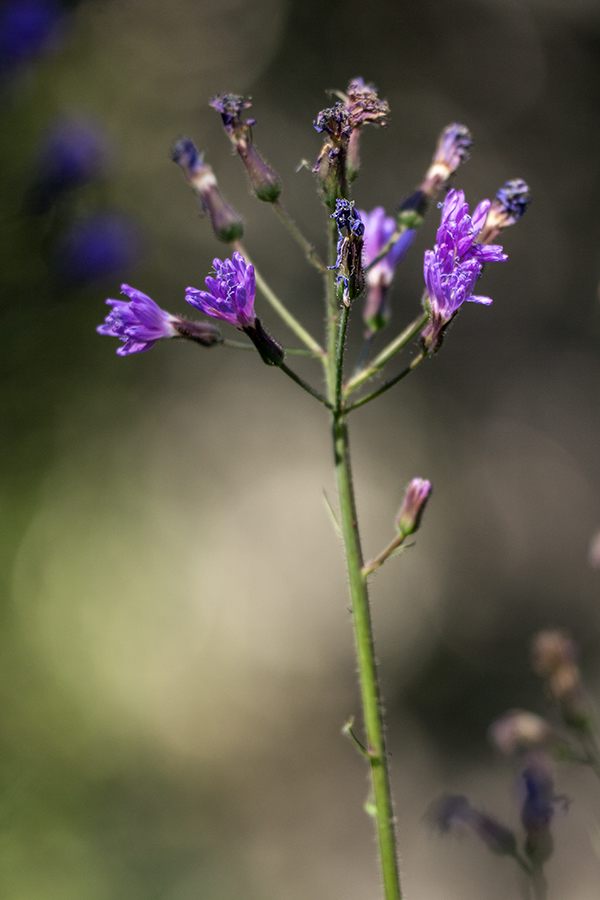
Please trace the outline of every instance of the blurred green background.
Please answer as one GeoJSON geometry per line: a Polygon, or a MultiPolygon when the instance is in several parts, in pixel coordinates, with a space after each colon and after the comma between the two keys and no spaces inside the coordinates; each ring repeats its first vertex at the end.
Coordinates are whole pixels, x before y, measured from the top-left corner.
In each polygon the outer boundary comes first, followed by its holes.
{"type": "MultiPolygon", "coordinates": [[[[483,275],[494,306],[463,309],[440,354],[409,381],[354,416],[353,442],[364,545],[371,556],[388,540],[405,485],[413,475],[432,479],[435,492],[414,550],[387,564],[373,581],[373,610],[386,706],[405,890],[412,899],[516,896],[513,867],[472,842],[437,841],[422,820],[427,806],[443,789],[463,792],[513,825],[519,822],[511,768],[494,756],[485,738],[490,721],[512,705],[547,711],[540,684],[529,671],[528,642],[537,628],[567,627],[582,647],[582,664],[592,692],[600,687],[600,573],[588,565],[588,544],[600,524],[600,312],[597,290],[600,273],[600,3],[596,0],[411,0],[396,4],[302,0],[87,0],[71,6],[40,51],[1,72],[0,223],[2,234],[1,542],[0,892],[9,900],[226,900],[292,900],[378,897],[379,888],[371,824],[362,810],[367,788],[363,762],[339,731],[359,709],[343,559],[321,497],[334,495],[327,418],[322,409],[253,355],[166,342],[146,354],[118,359],[115,342],[94,332],[125,280],[172,312],[186,315],[185,286],[201,287],[213,257],[225,255],[169,153],[174,139],[187,133],[205,150],[227,198],[245,217],[247,250],[293,311],[317,334],[322,318],[320,283],[267,205],[253,197],[208,99],[221,90],[253,95],[256,144],[283,179],[285,205],[321,250],[325,219],[303,159],[314,161],[322,143],[311,122],[353,76],[373,81],[391,105],[390,127],[362,136],[363,171],[354,191],[358,207],[393,209],[420,182],[442,127],[462,120],[475,136],[472,158],[454,180],[473,205],[513,176],[527,179],[535,199],[524,220],[503,235],[509,261],[483,275]],[[106,142],[100,176],[72,191],[51,212],[31,209],[46,130],[67,117],[96,124],[106,142]],[[120,217],[131,251],[103,277],[87,279],[64,266],[68,228],[100,213],[120,217]]],[[[575,801],[555,822],[557,851],[547,870],[554,896],[582,900],[598,896],[600,792],[588,771],[561,772],[556,787],[575,801]]],[[[422,288],[422,252],[434,242],[437,214],[430,214],[393,286],[393,329],[414,317],[422,288]]],[[[262,303],[259,310],[270,332],[286,342],[285,329],[262,303]]],[[[352,351],[360,344],[360,316],[355,312],[352,351]]]]}

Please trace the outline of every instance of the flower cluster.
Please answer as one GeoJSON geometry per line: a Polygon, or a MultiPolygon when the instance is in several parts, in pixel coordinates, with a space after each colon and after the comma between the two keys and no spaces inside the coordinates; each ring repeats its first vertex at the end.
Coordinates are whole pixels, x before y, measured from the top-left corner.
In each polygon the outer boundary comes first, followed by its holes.
{"type": "Polygon", "coordinates": [[[492,302],[491,298],[472,294],[485,262],[506,260],[507,256],[499,245],[482,245],[477,239],[485,223],[490,206],[490,200],[481,201],[471,217],[462,191],[450,190],[443,205],[441,223],[437,233],[437,240],[433,250],[426,250],[424,260],[424,276],[429,298],[431,317],[422,335],[424,348],[431,353],[439,348],[444,332],[462,304],[467,301],[488,305],[492,302]]]}

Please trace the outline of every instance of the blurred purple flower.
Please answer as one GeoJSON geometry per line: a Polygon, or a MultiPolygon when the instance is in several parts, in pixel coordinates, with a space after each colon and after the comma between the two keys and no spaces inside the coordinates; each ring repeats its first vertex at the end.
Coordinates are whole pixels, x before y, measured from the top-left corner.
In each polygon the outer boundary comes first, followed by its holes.
{"type": "Polygon", "coordinates": [[[221,260],[216,257],[213,261],[215,276],[208,276],[205,280],[207,291],[202,291],[189,286],[186,291],[186,301],[204,313],[222,320],[235,327],[242,329],[255,324],[254,302],[256,289],[255,284],[254,267],[247,263],[240,253],[234,251],[232,259],[221,260]]]}
{"type": "Polygon", "coordinates": [[[437,233],[437,241],[434,249],[425,252],[424,263],[424,275],[431,306],[431,318],[423,333],[423,342],[426,349],[434,352],[439,346],[445,329],[464,301],[476,302],[487,305],[491,304],[491,298],[472,294],[485,262],[506,260],[507,256],[499,245],[483,245],[477,242],[477,238],[485,223],[490,204],[489,200],[482,201],[476,208],[471,218],[463,191],[450,190],[443,205],[441,223],[437,233]]]}
{"type": "Polygon", "coordinates": [[[7,0],[0,10],[0,75],[12,72],[20,65],[28,62],[52,46],[57,30],[66,15],[64,7],[55,0],[7,0]]]}
{"type": "Polygon", "coordinates": [[[516,839],[514,833],[491,817],[472,806],[466,796],[459,795],[444,795],[430,807],[427,817],[431,824],[438,829],[442,835],[454,830],[458,831],[469,832],[479,837],[491,851],[500,855],[509,855],[514,856],[516,852],[516,839]]]}
{"type": "Polygon", "coordinates": [[[63,238],[57,253],[57,267],[60,274],[69,280],[77,282],[89,282],[127,270],[137,261],[140,253],[140,240],[138,231],[130,221],[115,213],[99,213],[76,222],[63,238]]]}
{"type": "Polygon", "coordinates": [[[522,772],[523,801],[521,808],[521,819],[526,835],[525,849],[528,856],[536,866],[543,864],[553,853],[553,842],[550,826],[555,810],[555,805],[558,799],[554,792],[552,764],[548,754],[541,752],[531,753],[522,772]]]}
{"type": "Polygon", "coordinates": [[[107,141],[102,131],[95,123],[81,119],[67,119],[58,122],[47,131],[43,138],[39,149],[38,158],[34,165],[35,171],[34,181],[31,191],[31,205],[34,212],[45,212],[56,198],[66,191],[84,184],[100,176],[106,163],[107,153],[107,141]]]}
{"type": "MultiPolygon", "coordinates": [[[[384,257],[366,272],[368,294],[363,313],[363,318],[369,330],[367,335],[376,332],[385,326],[389,318],[389,311],[387,305],[387,290],[393,278],[395,267],[404,259],[412,245],[416,233],[415,229],[406,229],[384,257]]],[[[386,216],[384,208],[379,206],[368,213],[359,209],[359,215],[364,224],[363,264],[366,268],[381,252],[397,228],[394,218],[386,216]]]]}
{"type": "Polygon", "coordinates": [[[113,308],[107,316],[105,322],[96,329],[100,334],[119,338],[125,344],[116,351],[118,355],[125,356],[134,353],[144,352],[152,348],[159,339],[179,336],[174,324],[178,319],[160,308],[150,297],[124,283],[120,290],[129,297],[129,301],[112,299],[107,299],[106,303],[113,308]]]}

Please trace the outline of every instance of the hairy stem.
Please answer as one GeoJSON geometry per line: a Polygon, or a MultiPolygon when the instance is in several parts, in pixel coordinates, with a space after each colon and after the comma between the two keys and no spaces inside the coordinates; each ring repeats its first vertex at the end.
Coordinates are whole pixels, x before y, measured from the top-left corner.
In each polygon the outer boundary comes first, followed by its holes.
{"type": "MultiPolygon", "coordinates": [[[[344,308],[340,322],[340,304],[336,294],[334,276],[334,272],[328,273],[326,302],[327,308],[328,351],[326,372],[329,397],[333,406],[332,433],[336,476],[340,510],[340,521],[346,557],[364,722],[366,737],[366,755],[370,768],[376,823],[385,900],[401,900],[394,822],[382,708],[377,673],[367,581],[363,573],[363,559],[355,503],[346,414],[343,408],[341,390],[345,335],[348,311],[344,308]]],[[[336,224],[331,220],[329,236],[329,261],[333,266],[336,256],[336,224]]]]}
{"type": "Polygon", "coordinates": [[[428,355],[422,350],[411,362],[407,367],[395,376],[387,381],[372,393],[368,394],[351,404],[346,406],[346,412],[349,412],[362,406],[375,399],[397,384],[413,371],[428,355]]]}
{"type": "Polygon", "coordinates": [[[326,273],[327,269],[325,264],[321,259],[310,242],[304,236],[300,231],[279,200],[271,204],[273,208],[279,216],[289,232],[303,250],[308,260],[316,269],[322,273],[326,273]]]}
{"type": "Polygon", "coordinates": [[[416,335],[426,324],[430,313],[422,313],[375,357],[371,364],[351,377],[345,387],[345,395],[348,396],[364,383],[380,371],[387,362],[413,339],[416,335]]]}

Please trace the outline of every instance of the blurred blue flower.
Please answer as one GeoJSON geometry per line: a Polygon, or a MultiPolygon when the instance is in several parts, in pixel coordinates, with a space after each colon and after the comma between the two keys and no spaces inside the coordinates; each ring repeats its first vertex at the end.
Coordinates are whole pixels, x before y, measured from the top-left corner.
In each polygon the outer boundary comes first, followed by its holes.
{"type": "Polygon", "coordinates": [[[55,0],[7,0],[0,11],[0,75],[10,73],[21,65],[31,60],[52,46],[56,37],[56,33],[66,14],[63,6],[55,0]]]}
{"type": "Polygon", "coordinates": [[[57,252],[56,263],[59,273],[68,280],[76,282],[88,282],[129,270],[140,257],[140,239],[138,231],[130,221],[116,213],[99,213],[76,222],[63,237],[57,252]]]}
{"type": "Polygon", "coordinates": [[[30,196],[30,205],[33,212],[45,212],[55,200],[66,192],[89,182],[101,176],[106,166],[108,150],[106,137],[98,125],[91,121],[82,119],[65,119],[57,122],[47,130],[41,141],[36,162],[34,164],[34,176],[30,196]]]}

